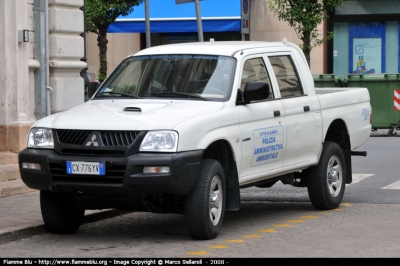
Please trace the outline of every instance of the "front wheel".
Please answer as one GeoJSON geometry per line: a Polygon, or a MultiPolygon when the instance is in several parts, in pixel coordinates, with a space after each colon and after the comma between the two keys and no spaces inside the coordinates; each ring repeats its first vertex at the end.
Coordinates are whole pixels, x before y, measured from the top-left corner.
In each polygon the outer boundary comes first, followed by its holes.
{"type": "Polygon", "coordinates": [[[339,145],[333,142],[326,141],[324,144],[320,159],[318,165],[314,166],[309,169],[307,184],[308,191],[311,202],[316,209],[326,210],[333,209],[339,206],[342,200],[345,190],[346,172],[346,168],[344,156],[342,150],[339,145]]]}
{"type": "Polygon", "coordinates": [[[185,208],[185,213],[187,217],[187,223],[189,235],[194,239],[206,240],[215,238],[219,233],[223,220],[225,209],[225,180],[222,168],[218,161],[211,159],[203,159],[200,165],[196,183],[191,193],[187,198],[185,208]]]}
{"type": "Polygon", "coordinates": [[[70,234],[75,233],[83,222],[84,214],[85,210],[75,205],[72,201],[67,198],[62,197],[62,195],[48,191],[40,191],[40,203],[43,220],[46,228],[48,232],[58,234],[70,234]]]}

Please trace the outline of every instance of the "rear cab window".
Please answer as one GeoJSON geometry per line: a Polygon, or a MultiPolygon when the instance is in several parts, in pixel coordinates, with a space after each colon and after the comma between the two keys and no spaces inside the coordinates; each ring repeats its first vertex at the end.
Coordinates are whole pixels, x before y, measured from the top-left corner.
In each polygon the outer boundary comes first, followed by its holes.
{"type": "Polygon", "coordinates": [[[301,83],[297,70],[290,55],[279,55],[275,56],[267,56],[271,64],[279,89],[282,98],[296,97],[305,95],[301,83]]]}

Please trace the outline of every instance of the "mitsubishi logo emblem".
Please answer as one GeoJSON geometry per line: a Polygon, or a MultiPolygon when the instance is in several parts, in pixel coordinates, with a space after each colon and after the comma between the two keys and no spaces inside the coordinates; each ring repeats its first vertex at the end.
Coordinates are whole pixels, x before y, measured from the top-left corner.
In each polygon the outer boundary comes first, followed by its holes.
{"type": "Polygon", "coordinates": [[[86,146],[91,146],[93,143],[93,146],[97,146],[95,147],[100,146],[97,144],[99,143],[94,140],[96,140],[96,136],[94,133],[91,138],[91,140],[86,143],[86,146]]]}

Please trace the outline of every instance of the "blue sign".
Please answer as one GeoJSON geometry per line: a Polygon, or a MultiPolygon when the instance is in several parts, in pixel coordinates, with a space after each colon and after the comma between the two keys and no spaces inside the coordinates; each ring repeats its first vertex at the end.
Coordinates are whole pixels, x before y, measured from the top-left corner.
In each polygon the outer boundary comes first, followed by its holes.
{"type": "Polygon", "coordinates": [[[249,4],[248,0],[243,0],[243,10],[245,14],[247,14],[249,6],[249,4]]]}

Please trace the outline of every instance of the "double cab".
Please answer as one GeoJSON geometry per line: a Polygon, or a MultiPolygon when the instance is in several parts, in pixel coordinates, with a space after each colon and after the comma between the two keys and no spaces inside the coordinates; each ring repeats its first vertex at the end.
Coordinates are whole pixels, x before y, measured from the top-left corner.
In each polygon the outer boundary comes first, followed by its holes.
{"type": "Polygon", "coordinates": [[[54,233],[75,233],[82,223],[85,210],[114,208],[122,210],[167,213],[180,213],[186,215],[189,235],[194,239],[211,239],[216,237],[222,226],[225,210],[236,211],[240,209],[240,188],[255,186],[267,189],[277,182],[299,187],[307,187],[311,204],[317,209],[335,209],[342,200],[346,185],[352,182],[351,155],[365,155],[366,152],[353,151],[368,140],[371,130],[371,108],[368,90],[364,88],[314,88],[313,78],[304,55],[298,46],[287,42],[243,42],[210,42],[175,44],[148,48],[126,58],[97,89],[89,101],[64,112],[54,114],[37,121],[30,129],[26,149],[19,153],[19,165],[22,179],[28,187],[39,190],[42,215],[47,231],[54,233]]]}

